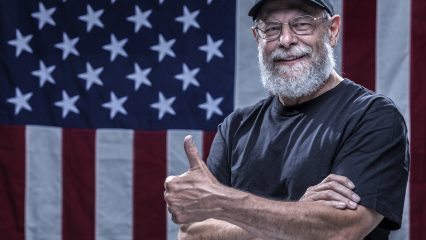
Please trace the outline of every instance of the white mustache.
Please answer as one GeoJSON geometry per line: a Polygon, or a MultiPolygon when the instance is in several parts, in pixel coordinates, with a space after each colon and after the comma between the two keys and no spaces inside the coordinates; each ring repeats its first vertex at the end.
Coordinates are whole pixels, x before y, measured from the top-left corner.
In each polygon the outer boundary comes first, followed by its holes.
{"type": "Polygon", "coordinates": [[[295,47],[289,50],[285,50],[281,48],[278,48],[273,51],[270,56],[270,59],[272,59],[272,61],[281,60],[291,60],[303,57],[304,56],[311,56],[312,52],[313,52],[312,48],[306,47],[295,47]]]}

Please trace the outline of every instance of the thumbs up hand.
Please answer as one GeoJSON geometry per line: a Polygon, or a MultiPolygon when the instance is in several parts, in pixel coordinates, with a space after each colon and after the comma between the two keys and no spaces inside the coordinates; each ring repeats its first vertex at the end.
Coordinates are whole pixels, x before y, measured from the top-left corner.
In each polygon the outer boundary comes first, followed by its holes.
{"type": "Polygon", "coordinates": [[[168,211],[172,214],[172,218],[174,222],[179,224],[197,222],[214,217],[215,210],[214,203],[223,192],[222,190],[224,186],[220,184],[208,169],[206,165],[200,157],[191,136],[186,136],[184,140],[184,147],[190,167],[188,171],[178,176],[170,176],[166,178],[164,185],[165,187],[164,198],[167,204],[168,211]]]}

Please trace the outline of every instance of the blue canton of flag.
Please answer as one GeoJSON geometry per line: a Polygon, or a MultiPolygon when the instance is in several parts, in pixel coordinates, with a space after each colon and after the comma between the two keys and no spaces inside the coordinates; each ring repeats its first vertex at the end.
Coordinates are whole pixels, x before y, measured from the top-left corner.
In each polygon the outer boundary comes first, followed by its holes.
{"type": "Polygon", "coordinates": [[[235,24],[234,19],[235,4],[225,0],[187,1],[71,1],[48,0],[44,1],[30,1],[21,0],[0,2],[1,16],[1,50],[2,63],[0,75],[1,101],[0,124],[31,124],[80,128],[125,128],[146,130],[187,129],[214,130],[224,117],[233,110],[235,24]]]}

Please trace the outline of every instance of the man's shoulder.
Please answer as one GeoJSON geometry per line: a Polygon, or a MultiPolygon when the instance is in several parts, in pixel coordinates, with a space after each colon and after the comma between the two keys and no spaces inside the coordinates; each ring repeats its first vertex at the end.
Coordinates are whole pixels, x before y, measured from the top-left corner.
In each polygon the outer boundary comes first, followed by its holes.
{"type": "Polygon", "coordinates": [[[398,111],[396,104],[388,97],[382,94],[378,93],[366,88],[363,86],[352,81],[346,78],[343,83],[344,83],[346,89],[344,95],[347,96],[354,107],[361,108],[369,111],[386,110],[394,111],[398,111]],[[353,94],[349,94],[350,91],[353,94]]]}

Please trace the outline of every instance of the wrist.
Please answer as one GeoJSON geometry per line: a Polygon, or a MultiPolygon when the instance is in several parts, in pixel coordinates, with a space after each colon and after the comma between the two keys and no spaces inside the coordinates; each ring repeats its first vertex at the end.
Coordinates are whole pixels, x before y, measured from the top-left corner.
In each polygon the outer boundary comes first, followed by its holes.
{"type": "Polygon", "coordinates": [[[235,222],[235,215],[242,209],[243,209],[247,202],[250,201],[251,194],[228,187],[224,186],[223,185],[223,189],[219,192],[221,193],[215,201],[215,205],[216,209],[214,218],[230,222],[235,222]]]}

